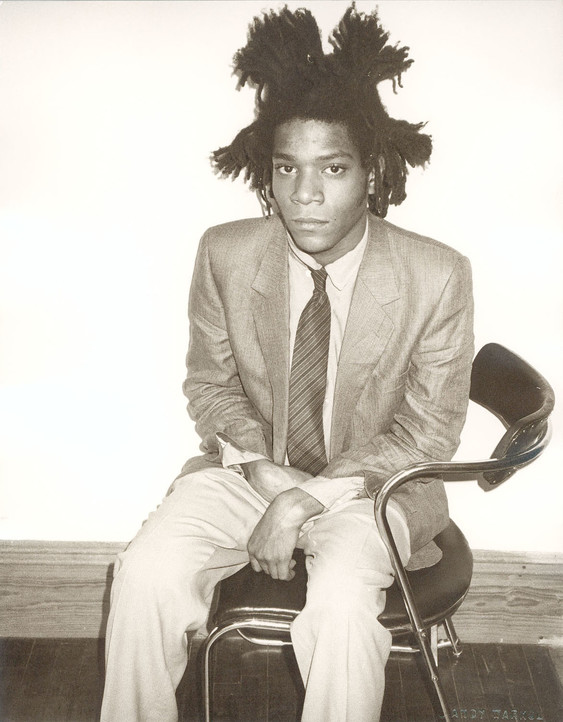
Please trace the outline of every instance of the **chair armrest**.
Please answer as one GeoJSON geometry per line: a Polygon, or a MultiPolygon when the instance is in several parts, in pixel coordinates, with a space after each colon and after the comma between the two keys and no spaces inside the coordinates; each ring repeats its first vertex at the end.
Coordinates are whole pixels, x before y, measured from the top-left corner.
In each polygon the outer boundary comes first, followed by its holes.
{"type": "Polygon", "coordinates": [[[440,477],[444,482],[476,480],[485,491],[496,487],[519,469],[531,463],[543,453],[551,437],[551,425],[548,419],[540,434],[523,450],[508,449],[506,455],[501,458],[495,458],[473,461],[426,462],[410,465],[392,476],[383,486],[376,496],[374,507],[375,520],[382,539],[389,553],[395,572],[398,585],[404,598],[406,607],[414,627],[422,631],[422,623],[417,611],[408,577],[397,548],[387,516],[387,505],[393,494],[408,481],[440,477]]]}

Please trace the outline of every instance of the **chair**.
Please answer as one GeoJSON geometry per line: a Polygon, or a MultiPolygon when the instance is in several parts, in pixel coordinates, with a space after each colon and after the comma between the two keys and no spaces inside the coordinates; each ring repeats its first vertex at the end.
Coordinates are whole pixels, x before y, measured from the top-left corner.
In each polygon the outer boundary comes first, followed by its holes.
{"type": "MultiPolygon", "coordinates": [[[[452,721],[437,669],[437,646],[450,646],[457,657],[462,652],[451,618],[467,594],[472,576],[472,555],[465,537],[453,521],[435,540],[444,553],[441,562],[429,568],[408,572],[403,568],[386,516],[387,504],[393,493],[408,480],[440,477],[445,481],[476,480],[486,492],[496,488],[521,468],[533,462],[544,450],[551,438],[549,417],[554,405],[554,393],[548,382],[523,360],[502,346],[492,343],[483,347],[474,360],[472,369],[470,399],[498,417],[507,430],[498,443],[490,459],[470,462],[458,461],[414,464],[392,476],[378,493],[375,504],[375,520],[390,554],[396,576],[394,583],[387,592],[386,606],[379,619],[393,634],[393,651],[421,653],[445,720],[452,721]],[[437,625],[443,625],[448,639],[437,644],[437,625]],[[399,643],[406,635],[416,644],[399,643]]],[[[303,551],[295,549],[296,575],[291,582],[274,580],[264,574],[257,574],[248,566],[221,583],[213,628],[203,645],[203,691],[206,722],[211,720],[210,651],[224,635],[235,630],[248,641],[264,645],[291,645],[289,630],[292,622],[305,604],[306,576],[303,551]]]]}

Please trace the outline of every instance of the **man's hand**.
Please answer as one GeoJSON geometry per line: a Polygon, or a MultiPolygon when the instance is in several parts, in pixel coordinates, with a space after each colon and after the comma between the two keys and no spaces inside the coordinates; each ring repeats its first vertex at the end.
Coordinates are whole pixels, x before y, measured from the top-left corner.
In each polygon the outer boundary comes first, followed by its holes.
{"type": "Polygon", "coordinates": [[[293,569],[295,562],[292,558],[293,551],[297,542],[301,528],[305,521],[313,516],[322,512],[324,507],[321,503],[299,488],[293,488],[280,494],[274,499],[257,525],[248,543],[248,549],[251,565],[255,572],[263,571],[275,579],[290,580],[296,575],[293,569]]]}
{"type": "Polygon", "coordinates": [[[259,493],[265,500],[271,502],[281,493],[296,487],[297,484],[306,480],[312,478],[310,474],[295,468],[283,465],[279,465],[267,459],[258,459],[260,460],[245,463],[241,465],[244,470],[246,479],[255,491],[259,493]]]}

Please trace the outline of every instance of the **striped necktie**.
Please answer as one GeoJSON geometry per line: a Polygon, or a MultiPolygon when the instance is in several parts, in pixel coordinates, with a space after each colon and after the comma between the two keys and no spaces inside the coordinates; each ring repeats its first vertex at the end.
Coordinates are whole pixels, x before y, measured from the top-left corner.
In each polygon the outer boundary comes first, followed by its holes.
{"type": "Polygon", "coordinates": [[[331,314],[330,304],[325,288],[327,274],[325,268],[311,270],[314,286],[313,294],[304,309],[299,320],[295,341],[291,368],[289,398],[288,455],[290,465],[316,475],[327,465],[323,427],[323,405],[325,397],[331,314]]]}

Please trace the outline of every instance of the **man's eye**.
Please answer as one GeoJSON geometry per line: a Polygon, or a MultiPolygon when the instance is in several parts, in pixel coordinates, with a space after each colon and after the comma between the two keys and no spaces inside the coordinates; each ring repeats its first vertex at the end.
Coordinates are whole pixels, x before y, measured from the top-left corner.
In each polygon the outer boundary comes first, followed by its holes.
{"type": "Polygon", "coordinates": [[[295,170],[293,166],[285,165],[280,165],[275,168],[280,174],[285,175],[289,175],[295,172],[295,170]]]}
{"type": "Polygon", "coordinates": [[[344,173],[345,169],[343,166],[337,164],[333,164],[327,168],[327,172],[331,175],[339,175],[343,173],[344,173]]]}

